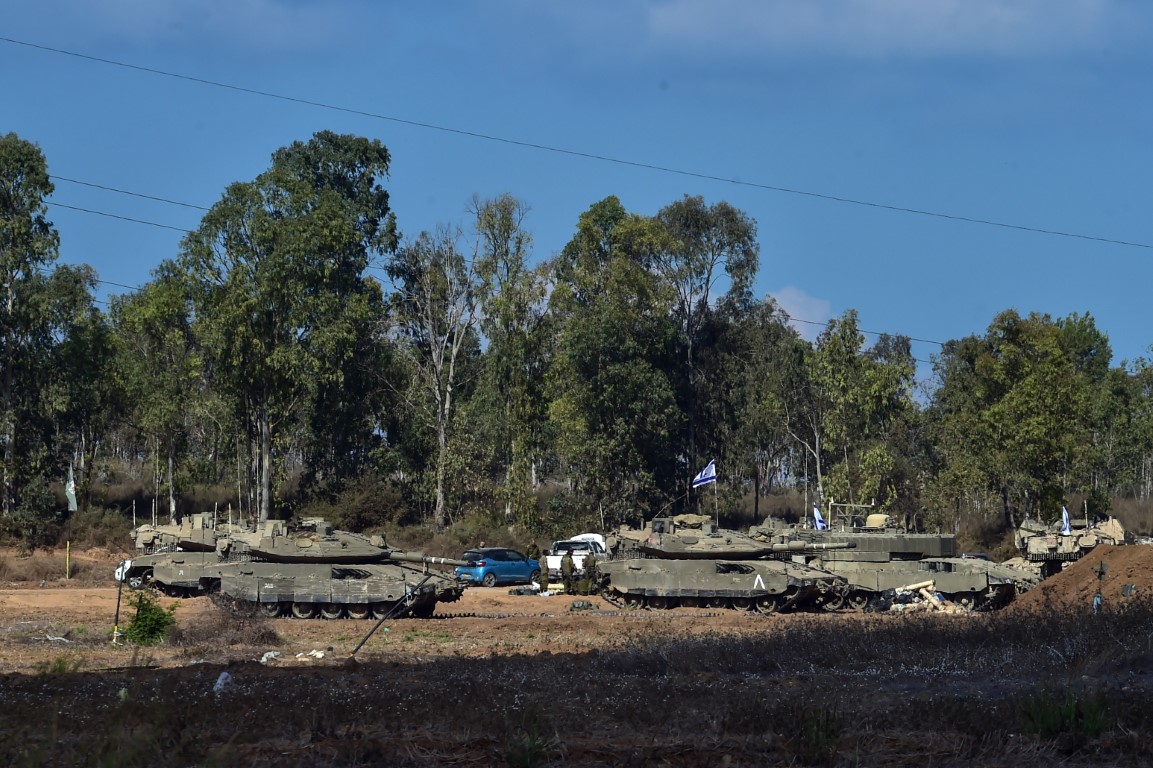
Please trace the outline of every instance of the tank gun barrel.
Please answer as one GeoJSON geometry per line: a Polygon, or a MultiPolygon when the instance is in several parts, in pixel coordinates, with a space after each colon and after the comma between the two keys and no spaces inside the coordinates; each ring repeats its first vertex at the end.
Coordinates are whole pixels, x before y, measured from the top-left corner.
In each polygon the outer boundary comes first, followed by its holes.
{"type": "Polygon", "coordinates": [[[818,543],[803,541],[788,541],[790,542],[775,543],[770,546],[773,552],[806,552],[828,550],[851,549],[857,546],[856,542],[849,541],[845,542],[832,542],[818,543]]]}
{"type": "Polygon", "coordinates": [[[468,566],[469,563],[456,559],[441,557],[431,556],[418,552],[410,552],[392,551],[389,555],[387,559],[401,562],[432,565],[459,566],[468,566]]]}

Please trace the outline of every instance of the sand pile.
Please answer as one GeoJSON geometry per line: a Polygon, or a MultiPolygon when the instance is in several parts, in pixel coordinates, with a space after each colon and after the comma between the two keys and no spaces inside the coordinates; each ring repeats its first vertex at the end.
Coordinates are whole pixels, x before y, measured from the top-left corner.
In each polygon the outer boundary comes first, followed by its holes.
{"type": "Polygon", "coordinates": [[[1014,610],[1028,610],[1055,605],[1090,606],[1094,596],[1099,589],[1106,605],[1114,608],[1126,601],[1153,598],[1153,545],[1099,545],[1080,559],[1067,567],[1060,573],[1043,581],[1027,593],[1018,597],[1010,608],[1014,610]],[[1107,568],[1101,580],[1095,569],[1102,564],[1107,568]]]}

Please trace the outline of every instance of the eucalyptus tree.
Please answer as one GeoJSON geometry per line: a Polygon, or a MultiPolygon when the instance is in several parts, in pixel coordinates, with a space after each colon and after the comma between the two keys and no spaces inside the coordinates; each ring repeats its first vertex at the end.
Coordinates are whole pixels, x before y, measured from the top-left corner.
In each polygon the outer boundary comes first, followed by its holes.
{"type": "Polygon", "coordinates": [[[398,244],[395,219],[380,181],[388,175],[389,151],[377,140],[323,131],[273,153],[271,167],[251,182],[233,183],[205,216],[199,228],[185,238],[179,263],[190,288],[196,333],[205,354],[205,370],[210,382],[228,397],[254,448],[253,466],[257,477],[256,506],[260,519],[267,519],[271,511],[274,446],[300,419],[303,410],[325,389],[344,385],[347,362],[357,354],[363,335],[375,327],[365,316],[372,314],[379,287],[364,273],[374,256],[393,252],[398,244]]]}
{"type": "Polygon", "coordinates": [[[439,529],[448,521],[448,497],[446,484],[450,454],[450,434],[457,404],[455,392],[466,356],[476,347],[476,327],[479,317],[480,280],[476,270],[477,260],[462,249],[462,234],[457,227],[442,226],[434,232],[423,232],[414,240],[403,245],[387,263],[386,269],[393,285],[389,322],[396,336],[409,352],[416,372],[409,412],[424,419],[426,428],[435,435],[435,471],[433,520],[439,529]]]}
{"type": "Polygon", "coordinates": [[[894,419],[911,407],[911,392],[914,367],[907,338],[883,337],[872,350],[865,350],[855,310],[847,310],[842,318],[831,321],[811,349],[804,352],[803,375],[796,378],[787,406],[787,429],[811,460],[817,486],[817,496],[822,499],[846,499],[852,503],[877,502],[883,508],[896,502],[897,492],[893,479],[896,462],[886,441],[886,428],[894,419]]]}
{"type": "Polygon", "coordinates": [[[28,421],[37,416],[35,405],[45,353],[52,345],[47,308],[44,301],[48,280],[44,272],[58,257],[59,235],[47,217],[46,199],[55,190],[48,173],[46,159],[38,146],[12,133],[0,137],[0,278],[3,282],[0,311],[0,357],[4,361],[0,387],[0,510],[6,517],[13,512],[19,496],[21,477],[28,477],[29,470],[23,459],[28,421]]]}
{"type": "Polygon", "coordinates": [[[655,217],[667,235],[654,254],[653,264],[659,275],[670,284],[675,297],[672,311],[678,328],[683,357],[686,395],[683,407],[686,413],[688,432],[687,459],[690,466],[697,465],[696,438],[700,373],[697,366],[697,351],[703,326],[712,312],[718,281],[727,278],[727,288],[723,295],[734,306],[741,306],[741,300],[747,299],[758,268],[759,245],[756,239],[756,222],[746,214],[724,201],[707,206],[702,196],[687,196],[661,209],[655,217]]]}
{"type": "Polygon", "coordinates": [[[530,267],[532,236],[523,226],[529,207],[507,193],[489,201],[474,198],[469,208],[474,215],[478,246],[476,263],[481,330],[487,343],[482,377],[474,403],[489,416],[484,421],[493,437],[496,457],[502,475],[505,517],[534,528],[535,496],[537,472],[544,441],[542,433],[547,411],[542,389],[548,346],[543,335],[547,281],[541,269],[530,267]]]}
{"type": "Polygon", "coordinates": [[[112,304],[117,380],[130,405],[126,419],[149,447],[153,458],[153,480],[158,500],[163,486],[166,490],[170,517],[177,517],[176,490],[178,469],[188,445],[194,419],[206,415],[200,412],[205,394],[201,385],[202,356],[193,332],[193,310],[186,286],[172,261],[162,263],[154,272],[153,280],[136,292],[117,297],[112,304]]]}
{"type": "Polygon", "coordinates": [[[557,455],[580,493],[601,514],[607,524],[644,511],[670,497],[688,466],[675,438],[683,423],[670,373],[676,359],[676,331],[671,312],[673,299],[668,284],[657,277],[655,258],[666,246],[667,233],[650,218],[627,213],[616,197],[608,197],[581,215],[574,238],[567,244],[554,265],[556,284],[548,303],[556,326],[556,356],[548,373],[551,429],[555,430],[557,455]]]}
{"type": "Polygon", "coordinates": [[[760,497],[776,483],[783,483],[789,471],[794,442],[786,428],[788,395],[798,374],[804,343],[787,323],[787,317],[770,296],[762,300],[725,300],[720,303],[713,323],[716,327],[715,336],[700,350],[701,385],[710,395],[702,399],[699,412],[702,422],[701,442],[722,469],[728,487],[740,498],[747,487],[753,488],[754,515],[760,518],[760,497]]]}
{"type": "Polygon", "coordinates": [[[946,345],[936,365],[942,382],[931,404],[931,419],[934,426],[933,441],[944,462],[940,473],[953,485],[950,492],[958,505],[990,493],[996,498],[1004,525],[1014,528],[1023,514],[1051,519],[1058,513],[1071,471],[1088,440],[1090,380],[1079,371],[1075,359],[1087,359],[1070,351],[1085,348],[1073,343],[1048,316],[1035,313],[1023,318],[1013,309],[998,314],[983,337],[972,337],[946,345]]]}

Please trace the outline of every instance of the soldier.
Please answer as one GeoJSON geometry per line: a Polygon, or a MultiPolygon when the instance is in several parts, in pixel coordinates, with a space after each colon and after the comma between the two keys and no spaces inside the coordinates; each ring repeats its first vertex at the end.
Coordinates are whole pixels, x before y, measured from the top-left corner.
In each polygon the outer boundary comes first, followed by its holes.
{"type": "Polygon", "coordinates": [[[584,577],[582,583],[582,594],[594,594],[597,590],[598,573],[596,556],[594,552],[590,549],[583,562],[584,577]]]}
{"type": "Polygon", "coordinates": [[[540,549],[536,542],[535,538],[532,538],[526,550],[526,558],[534,560],[538,560],[541,555],[540,549]]]}
{"type": "Polygon", "coordinates": [[[570,550],[566,550],[561,562],[561,571],[565,594],[575,594],[575,589],[574,577],[575,573],[575,564],[570,550]]]}
{"type": "Polygon", "coordinates": [[[539,579],[540,592],[544,593],[549,591],[549,570],[547,560],[547,554],[543,551],[538,561],[540,574],[539,579]]]}

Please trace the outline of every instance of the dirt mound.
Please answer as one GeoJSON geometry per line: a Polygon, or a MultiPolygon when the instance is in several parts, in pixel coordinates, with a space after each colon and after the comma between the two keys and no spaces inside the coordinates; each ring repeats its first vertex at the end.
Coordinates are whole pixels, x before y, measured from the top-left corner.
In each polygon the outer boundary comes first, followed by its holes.
{"type": "Polygon", "coordinates": [[[1117,606],[1126,601],[1153,598],[1153,546],[1137,545],[1099,545],[1080,559],[1067,567],[1060,573],[1043,581],[1037,586],[1014,601],[1011,610],[1032,610],[1055,605],[1090,606],[1095,594],[1101,591],[1105,606],[1117,606]],[[1096,569],[1103,563],[1106,568],[1104,578],[1099,579],[1096,569]]]}

